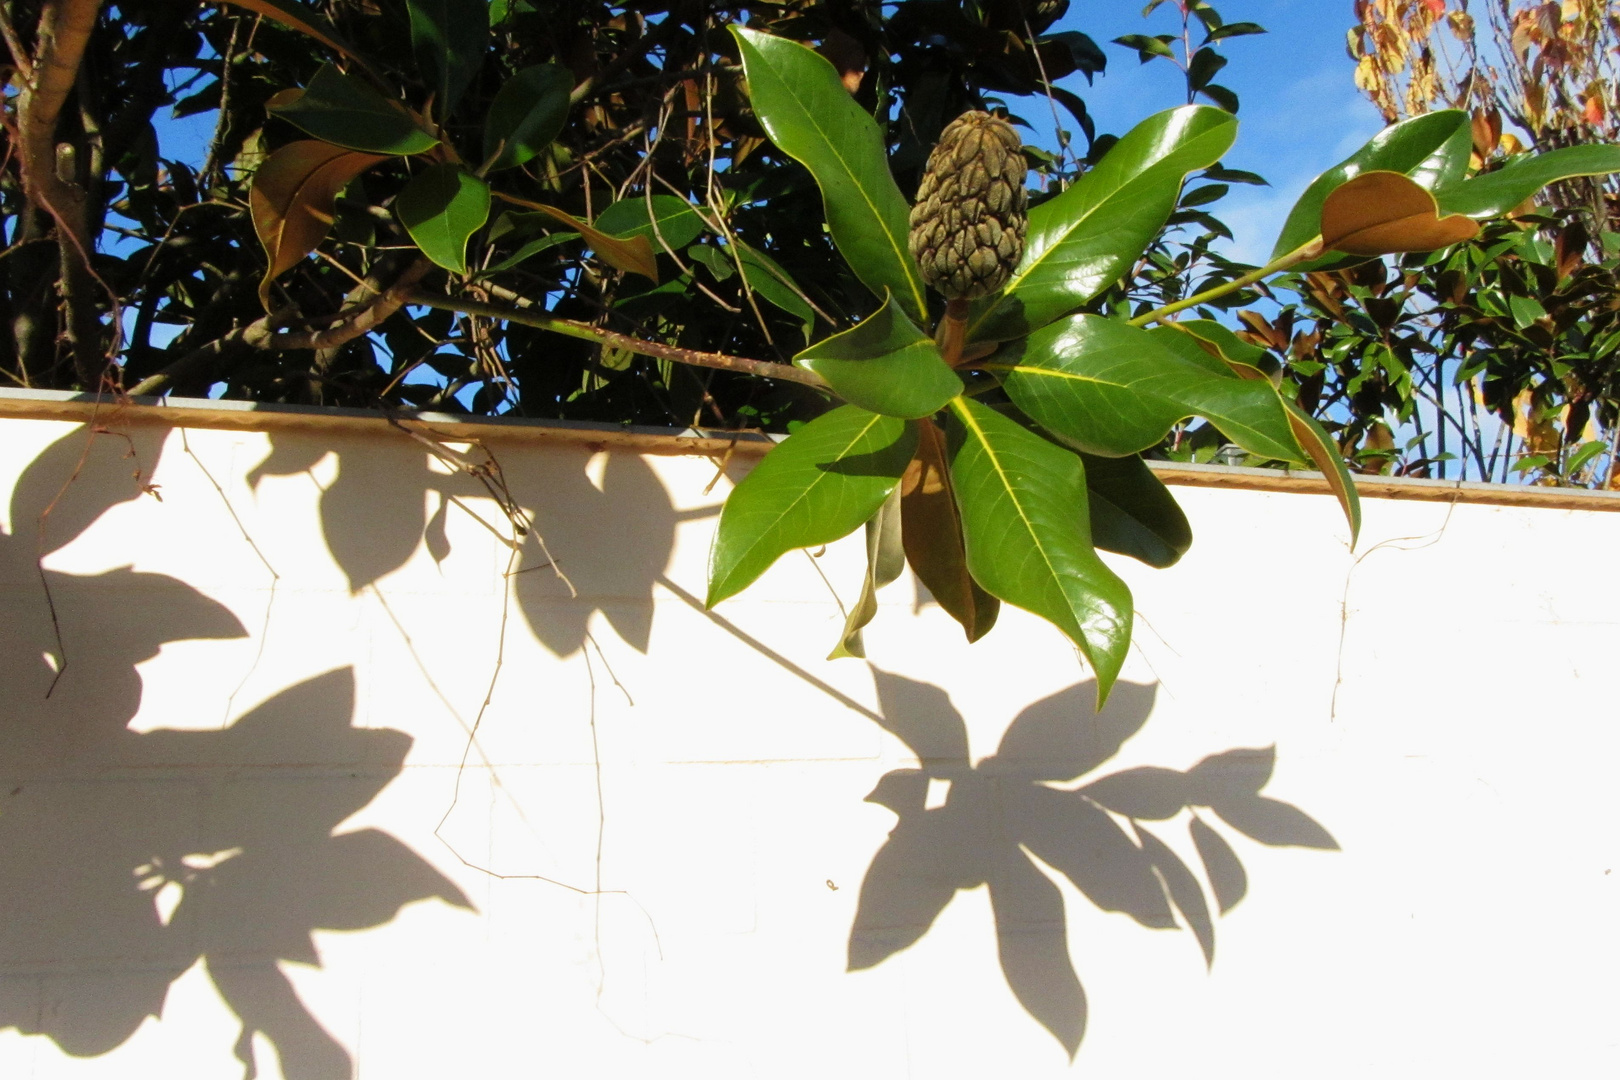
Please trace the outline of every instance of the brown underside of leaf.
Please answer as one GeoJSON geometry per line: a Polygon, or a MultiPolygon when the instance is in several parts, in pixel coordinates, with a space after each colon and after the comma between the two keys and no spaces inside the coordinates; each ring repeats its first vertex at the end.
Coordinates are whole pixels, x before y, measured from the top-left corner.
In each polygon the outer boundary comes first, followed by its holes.
{"type": "Polygon", "coordinates": [[[1288,408],[1289,422],[1297,442],[1306,451],[1333,491],[1348,521],[1352,523],[1352,547],[1356,538],[1354,534],[1359,517],[1353,505],[1342,474],[1336,465],[1337,448],[1323,444],[1311,427],[1296,415],[1293,408],[1288,408]]]}
{"type": "Polygon", "coordinates": [[[968,572],[960,516],[951,484],[944,433],[932,420],[919,422],[920,433],[917,452],[901,482],[902,536],[906,557],[917,577],[943,608],[962,625],[971,644],[993,628],[1001,602],[980,588],[968,572]]]}
{"type": "Polygon", "coordinates": [[[1435,250],[1474,238],[1479,232],[1479,224],[1462,215],[1440,216],[1435,196],[1401,173],[1375,170],[1361,175],[1336,188],[1326,199],[1322,213],[1323,247],[1354,255],[1366,256],[1435,250]]]}
{"type": "Polygon", "coordinates": [[[302,16],[298,12],[283,5],[263,0],[216,0],[221,3],[229,3],[270,19],[306,35],[318,41],[342,55],[363,63],[350,47],[340,40],[330,26],[302,16]]]}
{"type": "Polygon", "coordinates": [[[615,268],[628,273],[636,273],[658,283],[658,270],[655,255],[650,242],[645,236],[636,236],[627,240],[611,236],[583,221],[555,208],[541,204],[524,202],[526,206],[550,216],[580,233],[598,256],[615,268]]]}
{"type": "Polygon", "coordinates": [[[270,265],[260,287],[260,299],[269,310],[269,288],[274,279],[306,257],[329,234],[334,218],[336,196],[351,180],[370,167],[389,158],[385,155],[364,154],[315,140],[300,140],[279,148],[256,172],[250,192],[250,207],[255,230],[267,254],[270,265]]]}

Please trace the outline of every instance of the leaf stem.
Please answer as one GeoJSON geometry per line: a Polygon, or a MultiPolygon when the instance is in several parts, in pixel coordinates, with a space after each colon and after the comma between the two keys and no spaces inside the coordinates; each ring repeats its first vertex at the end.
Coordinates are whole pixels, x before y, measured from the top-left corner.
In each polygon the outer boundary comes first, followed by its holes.
{"type": "Polygon", "coordinates": [[[1315,258],[1321,254],[1321,237],[1317,236],[1307,243],[1252,272],[1184,299],[1154,310],[1130,320],[1129,325],[1143,327],[1163,320],[1169,316],[1239,290],[1307,260],[1315,258]]]}
{"type": "Polygon", "coordinates": [[[812,372],[790,365],[724,354],[692,350],[657,342],[651,342],[572,320],[558,318],[530,308],[490,304],[462,297],[411,289],[404,296],[405,304],[425,306],[513,322],[614,348],[685,364],[731,371],[797,383],[821,389],[828,387],[825,380],[812,372]]]}

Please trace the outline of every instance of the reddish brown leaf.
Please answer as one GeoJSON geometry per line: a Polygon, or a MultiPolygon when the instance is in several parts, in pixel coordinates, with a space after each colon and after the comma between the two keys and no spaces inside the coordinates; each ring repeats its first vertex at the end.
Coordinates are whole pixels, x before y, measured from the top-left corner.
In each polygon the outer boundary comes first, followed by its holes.
{"type": "Polygon", "coordinates": [[[991,630],[999,612],[999,601],[981,588],[968,572],[959,510],[952,489],[944,434],[932,420],[920,421],[917,453],[901,481],[902,539],[906,557],[917,577],[943,608],[963,626],[970,644],[991,630]]]}
{"type": "Polygon", "coordinates": [[[1372,170],[1339,186],[1327,197],[1322,210],[1322,235],[1324,248],[1362,256],[1434,250],[1474,238],[1480,230],[1476,222],[1461,215],[1440,216],[1434,196],[1402,173],[1372,170]]]}
{"type": "Polygon", "coordinates": [[[387,156],[361,153],[314,140],[302,140],[285,145],[273,154],[255,174],[250,193],[250,207],[255,230],[269,258],[269,267],[260,287],[260,297],[268,311],[270,284],[275,278],[298,263],[327,236],[334,220],[336,194],[354,178],[377,163],[388,160],[387,156]]]}

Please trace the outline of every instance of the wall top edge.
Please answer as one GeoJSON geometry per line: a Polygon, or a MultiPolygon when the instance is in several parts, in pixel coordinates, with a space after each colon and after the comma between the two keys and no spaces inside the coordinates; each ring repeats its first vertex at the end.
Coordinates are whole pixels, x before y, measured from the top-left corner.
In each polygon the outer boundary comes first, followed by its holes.
{"type": "MultiPolygon", "coordinates": [[[[84,423],[168,425],[180,427],[261,431],[297,429],[335,434],[375,435],[389,430],[393,422],[408,431],[428,432],[453,441],[488,440],[515,443],[564,443],[601,449],[616,448],[662,455],[761,455],[782,438],[758,433],[625,426],[594,422],[506,417],[482,417],[402,410],[389,417],[373,410],[166,397],[115,398],[78,392],[0,388],[0,419],[52,419],[84,423]]],[[[1362,497],[1620,513],[1620,491],[1596,491],[1401,477],[1357,476],[1357,488],[1362,497]]],[[[1332,495],[1327,479],[1319,472],[1149,461],[1154,472],[1165,484],[1304,494],[1332,495]]]]}

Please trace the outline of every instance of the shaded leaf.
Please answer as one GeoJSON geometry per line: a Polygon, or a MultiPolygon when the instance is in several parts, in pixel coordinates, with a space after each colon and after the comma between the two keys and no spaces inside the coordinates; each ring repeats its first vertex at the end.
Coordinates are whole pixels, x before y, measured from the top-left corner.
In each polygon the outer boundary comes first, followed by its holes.
{"type": "Polygon", "coordinates": [[[1192,538],[1191,526],[1170,492],[1138,455],[1110,458],[1082,455],[1086,475],[1093,545],[1099,549],[1127,555],[1155,568],[1168,568],[1190,549],[1192,538]]]}
{"type": "Polygon", "coordinates": [[[297,0],[219,0],[219,2],[232,4],[271,19],[312,38],[343,55],[359,61],[359,57],[341,37],[333,26],[313,9],[297,0]]]}
{"type": "Polygon", "coordinates": [[[914,424],[845,405],[811,421],[773,449],[733,491],[723,507],[711,555],[707,607],[746,588],[785,552],[837,541],[873,516],[896,487],[914,453],[917,437],[914,424]]]}
{"type": "Polygon", "coordinates": [[[1098,559],[1090,541],[1084,470],[1079,458],[971,399],[959,398],[950,404],[954,415],[951,473],[960,506],[969,571],[987,592],[1053,622],[1079,647],[1096,672],[1099,705],[1105,702],[1123,664],[1130,637],[1133,611],[1129,589],[1098,559]]]}
{"type": "Polygon", "coordinates": [[[494,158],[491,171],[522,165],[532,159],[557,137],[567,120],[573,79],[568,69],[557,64],[544,64],[527,67],[515,73],[499,90],[490,105],[484,128],[483,156],[487,160],[494,158]]]}
{"type": "Polygon", "coordinates": [[[795,364],[821,376],[838,396],[869,411],[914,420],[934,414],[964,389],[960,378],[946,365],[932,337],[913,324],[890,293],[878,311],[850,329],[816,343],[793,358],[795,364]]]}
{"type": "Polygon", "coordinates": [[[981,588],[968,571],[960,515],[951,482],[944,432],[930,420],[920,422],[917,451],[901,483],[904,551],[915,576],[949,615],[962,625],[970,643],[982,638],[993,627],[999,612],[999,601],[981,588]]]}
{"type": "Polygon", "coordinates": [[[1480,219],[1505,215],[1549,184],[1577,177],[1603,175],[1620,172],[1620,145],[1587,145],[1556,149],[1538,154],[1525,154],[1514,157],[1497,170],[1443,188],[1436,193],[1445,211],[1480,219]]]}
{"type": "Polygon", "coordinates": [[[786,271],[767,255],[740,241],[734,241],[747,284],[755,294],[800,320],[806,342],[810,339],[815,323],[815,313],[800,287],[786,271]]]}
{"type": "Polygon", "coordinates": [[[924,285],[908,247],[909,207],[890,174],[883,137],[876,123],[848,93],[832,63],[803,45],[733,25],[729,28],[738,41],[754,110],[773,143],[812,172],[822,192],[830,236],[859,279],[879,297],[888,289],[911,319],[922,320],[928,310],[924,285]]]}
{"type": "Polygon", "coordinates": [[[336,194],[359,174],[388,157],[362,153],[314,140],[303,140],[287,144],[273,153],[255,173],[250,192],[250,205],[255,231],[269,258],[269,267],[259,287],[260,298],[268,311],[270,284],[276,277],[298,263],[328,235],[334,219],[336,194]]]}
{"type": "Polygon", "coordinates": [[[1364,256],[1435,250],[1472,239],[1479,234],[1479,225],[1470,217],[1454,214],[1441,218],[1435,196],[1401,173],[1383,171],[1365,172],[1334,190],[1324,202],[1321,227],[1323,248],[1364,256]]]}
{"type": "Polygon", "coordinates": [[[466,273],[466,246],[469,238],[487,222],[491,194],[487,184],[452,164],[440,164],[430,168],[413,178],[396,199],[396,212],[413,240],[426,256],[439,266],[457,273],[466,273]]]}
{"type": "Polygon", "coordinates": [[[549,248],[580,239],[580,235],[575,232],[558,232],[541,237],[525,243],[514,253],[488,269],[479,272],[479,276],[485,277],[511,269],[537,254],[541,253],[549,248]]]}
{"type": "Polygon", "coordinates": [[[597,216],[595,227],[603,232],[624,240],[644,237],[656,253],[666,249],[677,251],[695,241],[704,231],[705,226],[693,206],[684,199],[673,195],[652,195],[650,212],[647,198],[643,195],[617,201],[602,210],[597,216]]]}
{"type": "Polygon", "coordinates": [[[1131,455],[1158,443],[1177,422],[1194,415],[1208,418],[1237,443],[1254,453],[1286,461],[1300,458],[1284,408],[1273,389],[1191,361],[1168,348],[1160,337],[1120,321],[1082,314],[1041,329],[1025,341],[1008,346],[983,368],[1001,373],[1008,395],[1030,418],[1078,449],[1104,456],[1131,455]]]}
{"type": "Polygon", "coordinates": [[[418,68],[423,72],[434,95],[436,115],[442,119],[449,116],[465,90],[482,66],[490,35],[489,0],[407,0],[412,48],[418,68]]]}
{"type": "Polygon", "coordinates": [[[1221,914],[1226,914],[1243,899],[1247,891],[1247,875],[1238,857],[1224,838],[1198,817],[1192,817],[1189,826],[1191,837],[1203,863],[1221,914]]]}
{"type": "Polygon", "coordinates": [[[905,558],[902,540],[900,495],[898,486],[875,516],[866,523],[867,568],[859,598],[847,615],[843,636],[828,658],[865,657],[862,629],[874,618],[878,609],[875,591],[899,578],[905,566],[905,558]]]}
{"type": "Polygon", "coordinates": [[[306,88],[275,96],[266,109],[323,141],[349,149],[379,154],[406,155],[422,153],[438,145],[437,139],[421,129],[404,106],[385,97],[360,80],[344,74],[328,63],[318,69],[306,88]]]}
{"type": "Polygon", "coordinates": [[[1225,111],[1205,106],[1189,106],[1160,113],[1138,124],[1064,193],[1030,210],[1024,253],[1002,296],[977,304],[968,335],[975,340],[1008,340],[1062,317],[1121,279],[1163,227],[1175,207],[1186,173],[1213,165],[1231,146],[1236,134],[1236,120],[1225,111]]]}

